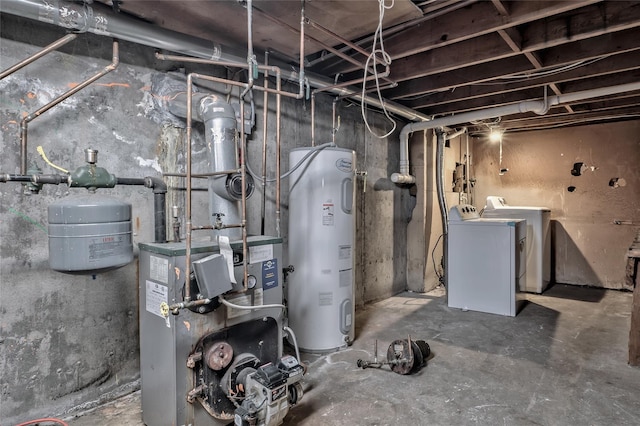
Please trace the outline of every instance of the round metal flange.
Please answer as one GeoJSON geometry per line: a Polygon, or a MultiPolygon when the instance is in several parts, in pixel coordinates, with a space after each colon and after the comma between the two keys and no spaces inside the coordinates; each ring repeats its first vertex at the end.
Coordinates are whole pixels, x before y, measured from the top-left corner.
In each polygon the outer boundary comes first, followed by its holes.
{"type": "Polygon", "coordinates": [[[425,363],[430,353],[430,349],[427,343],[421,340],[415,341],[411,340],[411,346],[409,346],[409,341],[405,339],[393,341],[390,345],[387,352],[387,357],[391,370],[398,374],[406,375],[417,372],[425,363]]]}
{"type": "Polygon", "coordinates": [[[220,342],[215,342],[206,349],[205,354],[205,360],[207,364],[211,369],[215,371],[219,371],[228,366],[233,358],[233,348],[227,343],[222,341],[220,342]]]}

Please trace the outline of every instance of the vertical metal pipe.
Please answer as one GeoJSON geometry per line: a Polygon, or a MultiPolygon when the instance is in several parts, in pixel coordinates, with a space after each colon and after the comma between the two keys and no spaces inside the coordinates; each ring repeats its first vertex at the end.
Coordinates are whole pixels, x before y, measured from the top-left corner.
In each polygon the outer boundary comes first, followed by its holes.
{"type": "Polygon", "coordinates": [[[281,93],[280,95],[281,87],[281,77],[279,71],[277,75],[276,88],[277,92],[276,97],[276,236],[281,238],[281,231],[280,227],[281,217],[281,163],[280,159],[281,155],[281,93]]]}
{"type": "Polygon", "coordinates": [[[300,41],[299,64],[299,73],[300,97],[302,98],[304,94],[305,84],[305,33],[304,29],[305,25],[305,0],[301,0],[301,11],[300,34],[300,41]]]}
{"type": "Polygon", "coordinates": [[[68,34],[56,41],[50,44],[41,50],[15,65],[0,73],[0,80],[29,64],[73,40],[77,37],[77,34],[68,34]]]}
{"type": "Polygon", "coordinates": [[[114,39],[113,44],[112,62],[100,72],[69,90],[59,97],[50,102],[39,109],[23,118],[20,125],[21,131],[21,174],[26,174],[27,170],[27,145],[28,123],[42,114],[60,103],[89,85],[115,69],[116,69],[119,63],[119,48],[118,41],[114,39]]]}
{"type": "Polygon", "coordinates": [[[192,185],[192,154],[191,150],[192,122],[193,77],[191,73],[187,77],[187,115],[186,120],[187,124],[186,133],[186,208],[185,216],[186,216],[185,264],[185,294],[184,301],[187,302],[191,301],[191,287],[190,283],[192,230],[192,199],[191,195],[192,185]]]}
{"type": "Polygon", "coordinates": [[[315,90],[311,95],[311,147],[315,146],[315,90]]]}
{"type": "MultiPolygon", "coordinates": [[[[247,291],[248,279],[248,261],[247,256],[248,252],[247,245],[247,214],[246,191],[246,164],[245,160],[246,152],[246,140],[244,130],[244,125],[242,125],[240,130],[241,134],[240,163],[242,189],[241,190],[241,201],[242,219],[241,223],[242,229],[242,239],[243,261],[243,291],[247,291]]],[[[244,117],[244,98],[240,97],[240,113],[241,117],[244,117]]]]}
{"type": "MultiPolygon", "coordinates": [[[[268,80],[269,76],[268,70],[264,70],[264,86],[265,90],[263,94],[263,136],[262,159],[262,186],[263,188],[261,210],[261,235],[265,235],[265,230],[266,226],[265,222],[266,218],[266,186],[267,150],[267,136],[268,128],[267,124],[268,114],[268,93],[267,91],[269,84],[268,80]]],[[[267,50],[264,55],[264,65],[268,67],[268,58],[269,54],[267,50]]]]}

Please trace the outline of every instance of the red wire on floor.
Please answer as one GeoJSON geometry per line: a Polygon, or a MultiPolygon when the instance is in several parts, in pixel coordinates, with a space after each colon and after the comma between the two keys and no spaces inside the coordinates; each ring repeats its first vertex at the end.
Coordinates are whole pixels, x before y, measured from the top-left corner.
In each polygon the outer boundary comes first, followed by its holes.
{"type": "Polygon", "coordinates": [[[69,425],[65,422],[59,419],[53,418],[42,418],[21,423],[15,426],[25,426],[36,425],[39,423],[47,422],[52,423],[56,423],[59,425],[63,426],[67,426],[69,425]]]}

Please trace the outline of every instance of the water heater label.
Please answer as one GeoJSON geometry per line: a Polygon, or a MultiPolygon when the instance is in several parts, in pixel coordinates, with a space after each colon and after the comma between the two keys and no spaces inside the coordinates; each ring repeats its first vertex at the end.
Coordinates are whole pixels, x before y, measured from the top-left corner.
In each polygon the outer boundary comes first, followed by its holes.
{"type": "Polygon", "coordinates": [[[146,280],[146,309],[147,311],[164,319],[161,308],[162,304],[168,304],[168,287],[149,280],[146,280]]]}
{"type": "Polygon", "coordinates": [[[330,203],[324,203],[322,206],[322,225],[325,226],[334,226],[334,204],[330,203]]]}
{"type": "Polygon", "coordinates": [[[333,305],[333,293],[331,292],[320,292],[319,295],[319,306],[329,306],[333,305]]]}
{"type": "Polygon", "coordinates": [[[277,259],[271,259],[262,263],[262,289],[267,290],[278,286],[278,272],[277,259]]]}
{"type": "Polygon", "coordinates": [[[339,247],[339,260],[350,260],[351,258],[351,246],[349,245],[342,245],[340,246],[339,247]]]}
{"type": "Polygon", "coordinates": [[[168,284],[168,276],[169,270],[168,263],[168,259],[160,257],[154,256],[150,256],[150,266],[149,277],[153,280],[163,283],[168,284]]]}
{"type": "Polygon", "coordinates": [[[352,269],[347,269],[349,270],[340,270],[339,273],[339,287],[348,287],[353,284],[352,283],[352,269]]]}

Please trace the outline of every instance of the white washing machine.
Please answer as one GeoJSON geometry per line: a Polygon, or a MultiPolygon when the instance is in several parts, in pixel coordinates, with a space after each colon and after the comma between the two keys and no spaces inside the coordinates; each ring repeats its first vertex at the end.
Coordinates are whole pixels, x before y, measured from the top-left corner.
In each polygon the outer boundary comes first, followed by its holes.
{"type": "Polygon", "coordinates": [[[511,206],[507,204],[504,198],[495,196],[487,196],[486,205],[482,214],[483,218],[494,218],[525,219],[527,223],[527,282],[525,291],[540,294],[548,287],[550,280],[551,245],[550,228],[550,209],[543,207],[511,206]]]}
{"type": "Polygon", "coordinates": [[[481,218],[476,208],[470,205],[458,205],[451,208],[449,215],[448,230],[447,267],[446,271],[448,300],[448,307],[511,316],[516,316],[525,299],[524,289],[526,282],[526,221],[519,219],[491,219],[481,218]]]}

